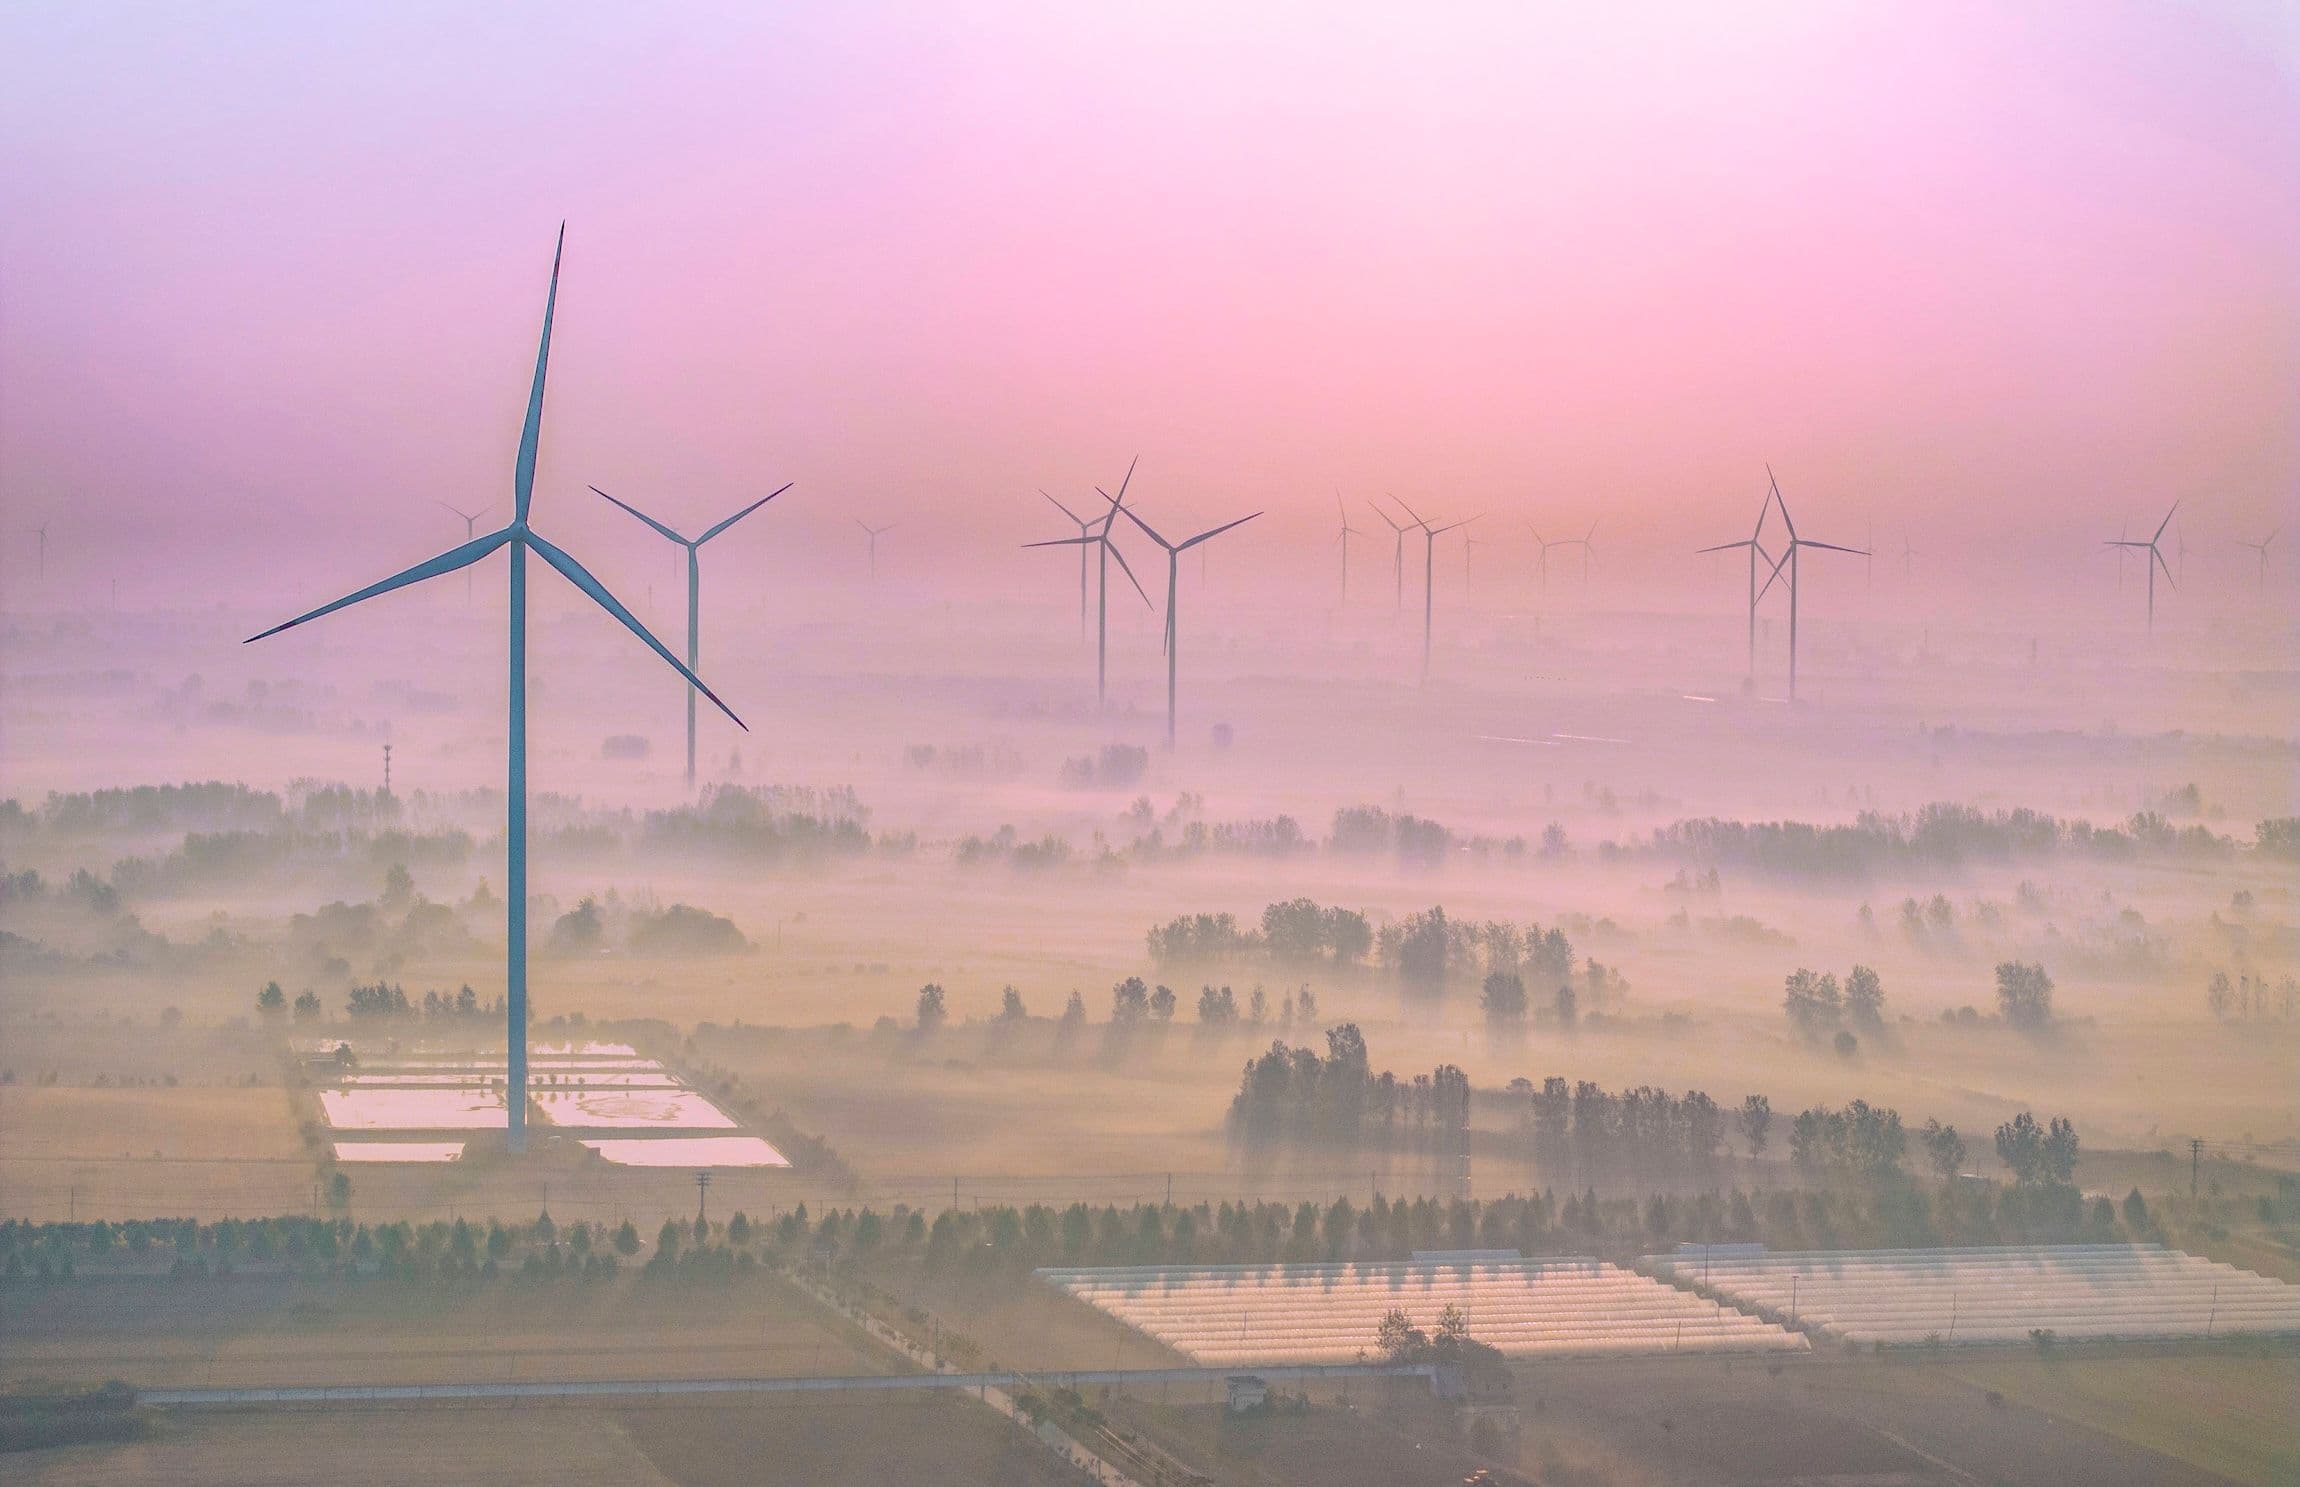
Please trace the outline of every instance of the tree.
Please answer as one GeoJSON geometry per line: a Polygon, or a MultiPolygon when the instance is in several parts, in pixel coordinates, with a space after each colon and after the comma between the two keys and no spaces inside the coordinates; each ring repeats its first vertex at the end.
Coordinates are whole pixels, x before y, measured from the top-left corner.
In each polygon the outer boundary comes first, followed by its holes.
{"type": "Polygon", "coordinates": [[[615,1232],[613,1238],[613,1247],[619,1255],[628,1258],[636,1254],[641,1244],[640,1235],[634,1223],[627,1218],[615,1232]]]}
{"type": "Polygon", "coordinates": [[[414,896],[413,879],[404,864],[394,863],[386,872],[380,903],[387,908],[400,908],[411,902],[414,896]]]}
{"type": "Polygon", "coordinates": [[[1149,998],[1148,1008],[1151,1019],[1161,1023],[1171,1022],[1175,1013],[1177,1001],[1176,993],[1168,986],[1161,984],[1155,987],[1149,998]]]}
{"type": "Polygon", "coordinates": [[[1801,967],[1785,978],[1783,1010],[1791,1025],[1802,1037],[1818,1040],[1838,1026],[1842,1009],[1842,997],[1834,975],[1819,975],[1807,968],[1801,967]]]}
{"type": "Polygon", "coordinates": [[[330,1206],[341,1209],[348,1205],[352,1191],[352,1185],[348,1175],[339,1169],[331,1175],[328,1185],[328,1199],[330,1206]]]}
{"type": "Polygon", "coordinates": [[[1874,1031],[1882,1028],[1885,997],[1880,975],[1871,967],[1856,964],[1848,974],[1844,986],[1843,1003],[1846,1019],[1853,1027],[1874,1031]]]}
{"type": "Polygon", "coordinates": [[[1113,986],[1111,1022],[1114,1026],[1123,1027],[1140,1022],[1147,1016],[1149,1008],[1149,988],[1141,978],[1131,976],[1113,986]]]}
{"type": "Polygon", "coordinates": [[[1931,1119],[1920,1133],[1920,1142],[1924,1150],[1926,1162],[1943,1182],[1952,1179],[1961,1171],[1967,1156],[1967,1147],[1954,1127],[1942,1125],[1937,1119],[1931,1119]]]}
{"type": "Polygon", "coordinates": [[[1399,1363],[1409,1361],[1427,1346],[1427,1336],[1419,1329],[1414,1327],[1404,1309],[1394,1308],[1384,1314],[1377,1325],[1376,1348],[1386,1362],[1399,1363]]]}
{"type": "Polygon", "coordinates": [[[322,1006],[320,999],[315,992],[307,988],[298,995],[293,1004],[293,1014],[296,1022],[308,1022],[317,1020],[321,1016],[322,1006]]]}
{"type": "Polygon", "coordinates": [[[2064,1117],[2053,1117],[2049,1123],[2042,1146],[2042,1167],[2047,1180],[2062,1184],[2071,1183],[2079,1154],[2079,1142],[2072,1123],[2064,1117]]]}
{"type": "Polygon", "coordinates": [[[1571,983],[1560,983],[1554,998],[1554,1010],[1557,1021],[1563,1029],[1570,1031],[1576,1027],[1578,1014],[1578,997],[1571,983]]]}
{"type": "Polygon", "coordinates": [[[1740,1130],[1752,1158],[1762,1157],[1768,1143],[1772,1116],[1768,1097],[1760,1093],[1746,1096],[1738,1112],[1740,1130]]]}
{"type": "Polygon", "coordinates": [[[1364,913],[1333,906],[1325,911],[1325,941],[1338,965],[1353,965],[1362,960],[1372,948],[1374,937],[1372,928],[1364,913]]]}
{"type": "Polygon", "coordinates": [[[1485,977],[1481,994],[1481,1003],[1488,1027],[1498,1031],[1523,1025],[1527,1009],[1527,994],[1521,977],[1515,971],[1495,970],[1485,977]]]}
{"type": "Polygon", "coordinates": [[[1010,984],[1003,988],[998,1021],[1009,1024],[1017,1023],[1026,1020],[1028,1015],[1023,998],[1016,987],[1010,984]]]}
{"type": "Polygon", "coordinates": [[[1840,1057],[1849,1059],[1858,1052],[1859,1042],[1855,1034],[1848,1029],[1839,1029],[1835,1034],[1832,1042],[1834,1050],[1840,1057]]]}
{"type": "Polygon", "coordinates": [[[922,1034],[932,1034],[943,1025],[947,1017],[945,991],[938,983],[927,983],[921,987],[917,997],[916,1016],[917,1029],[922,1034]]]}
{"type": "Polygon", "coordinates": [[[2051,1023],[2053,1015],[2051,1001],[2054,985],[2042,964],[2009,961],[1997,964],[1995,971],[1997,994],[2002,1015],[2008,1024],[2026,1031],[2042,1030],[2051,1023]]]}
{"type": "Polygon", "coordinates": [[[267,982],[259,992],[256,1003],[259,1013],[268,1020],[276,1020],[287,1012],[287,997],[277,980],[267,982]]]}
{"type": "Polygon", "coordinates": [[[1202,986],[1197,1005],[1197,1016],[1201,1025],[1212,1027],[1230,1026],[1238,1021],[1238,1011],[1234,995],[1228,985],[1217,988],[1211,985],[1202,986]]]}
{"type": "Polygon", "coordinates": [[[1999,1126],[1995,1133],[1995,1148],[2001,1162],[2012,1174],[2016,1184],[2026,1186],[2041,1181],[2047,1169],[2045,1150],[2046,1132],[2030,1112],[2022,1111],[2011,1120],[1999,1126]]]}

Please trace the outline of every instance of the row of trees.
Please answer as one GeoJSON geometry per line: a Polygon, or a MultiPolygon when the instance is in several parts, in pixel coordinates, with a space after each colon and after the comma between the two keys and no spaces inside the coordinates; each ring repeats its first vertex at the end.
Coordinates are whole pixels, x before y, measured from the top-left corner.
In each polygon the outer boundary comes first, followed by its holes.
{"type": "MultiPolygon", "coordinates": [[[[1203,913],[1178,917],[1147,932],[1149,958],[1161,968],[1265,961],[1282,967],[1355,969],[1371,956],[1376,966],[1410,989],[1438,993],[1452,978],[1500,975],[1555,986],[1576,978],[1576,955],[1569,937],[1557,926],[1453,918],[1439,905],[1375,928],[1364,913],[1303,897],[1267,905],[1257,926],[1242,925],[1233,913],[1203,913]]],[[[1581,973],[1582,993],[1596,1002],[1624,988],[1618,974],[1592,961],[1581,973]]]]}
{"type": "Polygon", "coordinates": [[[1353,1022],[1328,1030],[1324,1056],[1310,1046],[1290,1047],[1281,1041],[1246,1065],[1227,1117],[1232,1136],[1249,1146],[1265,1148],[1289,1145],[1351,1149],[1366,1145],[1454,1151],[1462,1149],[1468,1128],[1470,1088],[1466,1075],[1455,1065],[1442,1064],[1428,1074],[1402,1079],[1390,1071],[1372,1073],[1364,1037],[1353,1022]]]}

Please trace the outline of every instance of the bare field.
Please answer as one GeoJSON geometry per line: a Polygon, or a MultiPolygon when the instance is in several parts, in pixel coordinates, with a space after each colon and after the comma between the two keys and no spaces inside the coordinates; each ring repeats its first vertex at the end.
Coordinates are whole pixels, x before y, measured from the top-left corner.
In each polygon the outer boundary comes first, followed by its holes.
{"type": "Polygon", "coordinates": [[[90,1283],[0,1290],[0,1354],[9,1380],[41,1378],[90,1383],[116,1377],[141,1386],[217,1387],[282,1383],[355,1384],[848,1374],[899,1371],[890,1355],[779,1280],[762,1272],[730,1286],[655,1286],[629,1281],[594,1287],[504,1285],[461,1296],[412,1296],[383,1284],[259,1280],[90,1283]]]}

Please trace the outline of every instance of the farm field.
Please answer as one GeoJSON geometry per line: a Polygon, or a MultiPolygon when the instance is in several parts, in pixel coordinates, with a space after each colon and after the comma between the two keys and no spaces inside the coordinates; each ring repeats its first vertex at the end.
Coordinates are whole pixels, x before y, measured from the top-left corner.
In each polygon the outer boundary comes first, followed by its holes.
{"type": "Polygon", "coordinates": [[[964,1398],[929,1394],[917,1398],[602,1408],[590,1407],[176,1415],[162,1420],[145,1440],[34,1451],[0,1458],[0,1480],[36,1487],[305,1487],[317,1478],[342,1487],[402,1487],[410,1481],[483,1482],[511,1487],[745,1487],[763,1481],[965,1481],[1047,1487],[1076,1481],[1010,1423],[964,1398]]]}
{"type": "Polygon", "coordinates": [[[757,1274],[723,1288],[643,1287],[633,1281],[577,1288],[509,1286],[461,1296],[411,1296],[381,1284],[243,1279],[192,1283],[138,1282],[0,1288],[0,1361],[6,1380],[46,1379],[90,1385],[114,1377],[142,1386],[214,1387],[269,1384],[358,1384],[840,1374],[903,1371],[888,1354],[771,1275],[757,1274]]]}

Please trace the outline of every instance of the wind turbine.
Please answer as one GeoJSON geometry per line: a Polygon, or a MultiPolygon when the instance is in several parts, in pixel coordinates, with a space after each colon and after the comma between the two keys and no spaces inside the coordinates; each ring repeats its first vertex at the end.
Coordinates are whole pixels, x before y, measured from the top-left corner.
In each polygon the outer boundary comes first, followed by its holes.
{"type": "MultiPolygon", "coordinates": [[[[1259,516],[1258,512],[1197,534],[1178,543],[1169,542],[1130,508],[1124,514],[1169,556],[1169,569],[1163,647],[1167,661],[1167,743],[1172,748],[1176,737],[1176,690],[1178,635],[1176,612],[1179,561],[1181,554],[1259,516]]],[[[1120,508],[1113,502],[1113,513],[1120,508]]]]}
{"type": "Polygon", "coordinates": [[[1425,632],[1423,666],[1423,680],[1426,685],[1431,658],[1434,617],[1434,541],[1437,536],[1480,519],[1476,516],[1433,528],[1404,501],[1396,501],[1425,535],[1425,632]]]}
{"type": "Polygon", "coordinates": [[[1351,535],[1366,535],[1349,525],[1342,497],[1337,489],[1336,494],[1339,521],[1338,542],[1341,553],[1341,592],[1340,601],[1344,606],[1347,602],[1348,540],[1351,535]]]}
{"type": "MultiPolygon", "coordinates": [[[[1594,520],[1584,538],[1575,540],[1583,551],[1582,577],[1585,588],[1588,581],[1591,556],[1594,550],[1593,538],[1598,522],[1594,520]]],[[[1559,544],[1562,545],[1576,545],[1572,542],[1559,544]]]]}
{"type": "Polygon", "coordinates": [[[871,581],[875,582],[876,573],[875,558],[877,537],[892,530],[896,524],[891,523],[885,526],[874,528],[857,519],[856,524],[867,533],[869,548],[869,573],[871,581]]]}
{"type": "MultiPolygon", "coordinates": [[[[434,502],[465,521],[466,527],[466,541],[474,540],[476,536],[475,524],[478,518],[491,510],[491,506],[483,507],[473,513],[466,513],[444,501],[438,501],[434,502]]],[[[467,604],[471,601],[472,593],[473,575],[467,570],[467,604]]]]}
{"type": "Polygon", "coordinates": [[[1783,556],[1774,562],[1772,572],[1758,596],[1760,600],[1786,568],[1789,599],[1788,643],[1789,647],[1789,700],[1796,701],[1800,550],[1810,548],[1867,556],[1866,550],[1840,546],[1799,537],[1775,478],[1768,464],[1769,494],[1773,507],[1777,510],[1788,533],[1788,543],[1783,556]]]}
{"type": "Polygon", "coordinates": [[[1369,501],[1369,505],[1392,529],[1395,536],[1395,547],[1393,564],[1395,588],[1395,608],[1402,613],[1403,551],[1404,536],[1410,525],[1398,523],[1377,505],[1369,501]]]}
{"type": "MultiPolygon", "coordinates": [[[[1084,640],[1088,632],[1088,556],[1083,539],[1080,547],[1079,594],[1080,639],[1084,640]]],[[[1079,517],[1041,488],[1040,494],[1078,526],[1081,539],[1087,538],[1094,522],[1079,517]]]]}
{"type": "Polygon", "coordinates": [[[1537,563],[1538,577],[1541,589],[1546,593],[1547,579],[1547,553],[1553,547],[1561,547],[1573,545],[1570,541],[1545,539],[1536,527],[1528,523],[1528,530],[1534,538],[1539,548],[1537,563]]]}
{"type": "MultiPolygon", "coordinates": [[[[705,531],[701,536],[691,540],[625,502],[594,486],[589,488],[685,550],[687,561],[688,631],[686,667],[691,671],[699,665],[699,548],[790,488],[789,482],[705,531]]],[[[686,695],[686,781],[691,789],[696,779],[696,706],[693,686],[686,695]]]]}
{"type": "Polygon", "coordinates": [[[1868,556],[1867,551],[1799,537],[1773,474],[1768,465],[1768,488],[1751,538],[1698,550],[1707,553],[1747,548],[1749,555],[1748,625],[1749,675],[1754,682],[1758,604],[1785,573],[1789,602],[1789,699],[1796,699],[1800,549],[1811,548],[1868,556]],[[1777,510],[1788,539],[1778,558],[1764,546],[1767,521],[1777,510]],[[1757,559],[1765,558],[1769,574],[1762,589],[1756,583],[1757,559]]]}
{"type": "Polygon", "coordinates": [[[525,1149],[527,1092],[527,968],[526,559],[530,550],[621,623],[742,727],[741,720],[656,638],[575,559],[536,533],[529,525],[541,428],[546,372],[564,229],[562,224],[555,255],[539,348],[514,468],[515,516],[507,527],[465,543],[382,581],[249,638],[251,643],[385,593],[467,567],[503,547],[509,550],[509,665],[507,779],[507,1003],[508,1143],[514,1153],[525,1149]]]}
{"type": "Polygon", "coordinates": [[[37,539],[37,561],[36,576],[44,581],[45,553],[49,523],[44,521],[31,529],[37,539]]]}
{"type": "Polygon", "coordinates": [[[2159,567],[2163,570],[2168,582],[2177,587],[2170,566],[2165,562],[2158,545],[2162,536],[2179,508],[2180,502],[2176,501],[2150,539],[2141,542],[2122,537],[2103,544],[2119,548],[2120,572],[2125,549],[2139,549],[2148,555],[2142,559],[2148,578],[2148,631],[2153,634],[2154,594],[2154,580],[2159,567]]]}
{"type": "Polygon", "coordinates": [[[1765,523],[1771,507],[1772,493],[1770,488],[1761,505],[1759,517],[1749,539],[1717,545],[1697,550],[1700,555],[1746,548],[1748,555],[1747,617],[1747,681],[1754,687],[1757,634],[1757,605],[1759,596],[1756,578],[1758,558],[1763,557],[1770,566],[1774,560],[1763,544],[1765,523]]]}
{"type": "Polygon", "coordinates": [[[2265,587],[2266,560],[2268,549],[2282,529],[2280,525],[2264,538],[2256,542],[2243,539],[2235,539],[2238,545],[2254,550],[2258,559],[2258,583],[2261,588],[2265,587]]]}
{"type": "Polygon", "coordinates": [[[1147,607],[1151,602],[1111,537],[1111,530],[1117,516],[1122,511],[1125,494],[1139,456],[1130,464],[1118,495],[1114,497],[1096,487],[1097,492],[1110,504],[1110,511],[1092,523],[1081,522],[1082,531],[1079,537],[1024,544],[1025,548],[1077,545],[1083,549],[1090,545],[1098,548],[1100,555],[1097,591],[1097,708],[1106,705],[1107,657],[1107,572],[1110,559],[1114,556],[1147,607]]]}

